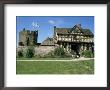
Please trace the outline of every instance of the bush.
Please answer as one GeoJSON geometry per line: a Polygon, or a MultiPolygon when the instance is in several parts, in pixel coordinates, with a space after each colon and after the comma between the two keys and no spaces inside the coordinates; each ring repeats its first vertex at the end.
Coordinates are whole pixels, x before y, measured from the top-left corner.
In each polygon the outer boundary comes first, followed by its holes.
{"type": "Polygon", "coordinates": [[[48,57],[52,58],[56,57],[54,55],[54,51],[50,51],[48,54],[44,55],[44,57],[48,57]]]}
{"type": "Polygon", "coordinates": [[[40,55],[35,55],[35,58],[42,58],[42,56],[40,55]]]}
{"type": "Polygon", "coordinates": [[[17,56],[18,58],[23,57],[23,51],[21,50],[17,52],[17,56]]]}
{"type": "Polygon", "coordinates": [[[54,55],[57,56],[62,56],[66,55],[65,50],[64,52],[64,48],[60,47],[56,48],[54,51],[54,55]]]}
{"type": "Polygon", "coordinates": [[[24,57],[28,58],[32,58],[34,55],[34,47],[27,47],[24,51],[24,57]]]}
{"type": "Polygon", "coordinates": [[[47,54],[43,56],[45,57],[49,58],[47,57],[54,58],[64,58],[71,57],[73,56],[69,53],[65,52],[64,48],[60,47],[57,48],[53,51],[52,51],[47,54]]]}
{"type": "Polygon", "coordinates": [[[73,59],[72,55],[74,54],[71,54],[69,51],[68,54],[67,52],[65,56],[68,57],[72,57],[73,59]]]}
{"type": "Polygon", "coordinates": [[[93,55],[92,51],[87,50],[85,51],[84,51],[80,54],[83,56],[87,58],[90,58],[94,57],[94,53],[93,55]]]}

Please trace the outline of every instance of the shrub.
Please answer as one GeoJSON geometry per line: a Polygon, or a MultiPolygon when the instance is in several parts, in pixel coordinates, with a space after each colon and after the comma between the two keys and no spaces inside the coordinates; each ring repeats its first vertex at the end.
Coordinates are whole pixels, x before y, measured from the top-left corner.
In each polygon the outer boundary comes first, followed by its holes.
{"type": "Polygon", "coordinates": [[[54,51],[54,55],[57,56],[64,56],[66,54],[64,50],[64,48],[60,47],[56,48],[54,51]]]}
{"type": "Polygon", "coordinates": [[[28,58],[32,58],[34,55],[34,47],[27,47],[24,51],[24,57],[28,58]]]}
{"type": "Polygon", "coordinates": [[[66,54],[62,57],[65,58],[71,58],[72,56],[72,54],[70,53],[64,53],[66,54]]]}
{"type": "Polygon", "coordinates": [[[92,51],[87,50],[85,51],[84,51],[80,54],[83,56],[87,58],[91,58],[95,56],[93,55],[92,51]]]}
{"type": "Polygon", "coordinates": [[[49,53],[42,56],[44,58],[54,58],[54,51],[53,50],[49,52],[49,53]]]}
{"type": "Polygon", "coordinates": [[[35,58],[42,58],[42,56],[40,55],[35,55],[35,58]]]}
{"type": "Polygon", "coordinates": [[[20,50],[17,52],[17,56],[18,58],[23,57],[23,52],[24,51],[20,50]]]}

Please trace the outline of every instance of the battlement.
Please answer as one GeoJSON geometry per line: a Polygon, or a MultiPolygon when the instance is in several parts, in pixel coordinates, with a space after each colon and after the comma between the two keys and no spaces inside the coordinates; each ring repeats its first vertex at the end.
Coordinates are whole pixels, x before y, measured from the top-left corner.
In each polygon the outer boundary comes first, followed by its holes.
{"type": "Polygon", "coordinates": [[[30,34],[38,34],[38,29],[37,31],[35,30],[36,31],[31,31],[30,34]]]}
{"type": "Polygon", "coordinates": [[[33,31],[27,30],[25,28],[21,31],[19,32],[23,34],[29,34],[27,35],[31,34],[29,35],[33,34],[31,35],[35,34],[38,34],[38,30],[33,31]]]}
{"type": "Polygon", "coordinates": [[[37,38],[38,38],[38,30],[37,31],[36,30],[34,31],[27,30],[24,28],[22,31],[19,32],[19,43],[21,43],[21,45],[19,44],[21,46],[22,45],[22,46],[36,45],[37,42],[37,38]]]}

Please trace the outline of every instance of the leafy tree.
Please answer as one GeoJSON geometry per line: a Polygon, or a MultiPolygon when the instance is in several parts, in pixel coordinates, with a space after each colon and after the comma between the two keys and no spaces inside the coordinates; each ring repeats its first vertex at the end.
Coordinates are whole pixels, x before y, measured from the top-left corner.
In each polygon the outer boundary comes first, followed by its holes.
{"type": "Polygon", "coordinates": [[[24,51],[20,50],[17,52],[17,56],[18,58],[23,57],[23,52],[24,51]]]}
{"type": "Polygon", "coordinates": [[[54,55],[59,56],[64,56],[66,54],[64,50],[64,48],[60,47],[56,48],[54,51],[54,55]]]}
{"type": "Polygon", "coordinates": [[[27,47],[24,51],[24,57],[28,58],[32,58],[34,55],[34,47],[27,47]]]}

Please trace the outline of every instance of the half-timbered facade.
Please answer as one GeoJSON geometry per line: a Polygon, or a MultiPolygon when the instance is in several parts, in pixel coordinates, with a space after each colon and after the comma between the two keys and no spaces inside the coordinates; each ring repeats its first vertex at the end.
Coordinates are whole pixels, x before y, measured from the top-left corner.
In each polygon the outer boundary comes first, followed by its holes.
{"type": "Polygon", "coordinates": [[[54,37],[55,45],[60,45],[58,46],[64,47],[65,50],[69,52],[73,52],[77,54],[79,54],[81,51],[90,50],[93,52],[94,52],[94,34],[88,29],[83,29],[81,26],[81,24],[77,24],[79,25],[76,25],[72,28],[56,28],[58,27],[54,26],[54,37]]]}

